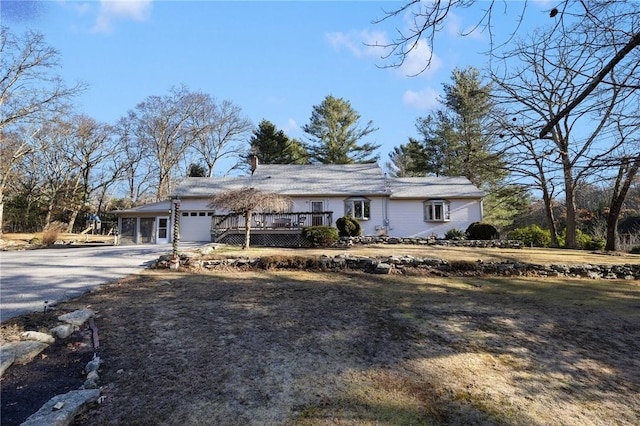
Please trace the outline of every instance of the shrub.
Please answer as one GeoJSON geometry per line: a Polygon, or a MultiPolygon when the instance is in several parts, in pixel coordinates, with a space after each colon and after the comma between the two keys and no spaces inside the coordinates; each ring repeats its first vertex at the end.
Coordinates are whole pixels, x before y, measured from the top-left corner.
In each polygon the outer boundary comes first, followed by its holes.
{"type": "Polygon", "coordinates": [[[630,249],[629,253],[634,254],[640,254],[640,246],[635,246],[630,249]]]}
{"type": "Polygon", "coordinates": [[[467,238],[471,240],[489,240],[496,239],[500,236],[497,230],[493,225],[479,222],[474,222],[467,228],[466,233],[467,238]]]}
{"type": "Polygon", "coordinates": [[[66,224],[59,222],[52,222],[44,228],[42,236],[42,245],[49,245],[53,244],[57,241],[59,236],[66,228],[66,224]]]}
{"type": "Polygon", "coordinates": [[[331,246],[337,242],[339,238],[337,229],[333,227],[329,226],[311,226],[309,227],[304,227],[302,230],[302,235],[315,247],[331,246]]]}
{"type": "Polygon", "coordinates": [[[606,244],[606,240],[602,238],[596,237],[590,237],[589,241],[585,242],[584,247],[585,250],[603,250],[606,244]]]}
{"type": "MultiPolygon", "coordinates": [[[[591,240],[591,236],[582,232],[581,230],[577,229],[576,232],[576,248],[579,249],[585,249],[588,244],[589,244],[591,240]]],[[[566,239],[566,235],[565,233],[565,237],[566,239]]]]}
{"type": "Polygon", "coordinates": [[[351,216],[344,216],[336,220],[336,226],[339,232],[339,236],[346,237],[359,236],[362,232],[360,223],[351,216]]]}
{"type": "MultiPolygon", "coordinates": [[[[576,249],[585,250],[600,250],[604,249],[606,242],[603,238],[592,237],[591,235],[583,233],[580,229],[576,229],[576,249]]],[[[566,227],[560,234],[558,238],[561,247],[565,246],[566,238],[566,227]]]]}
{"type": "Polygon", "coordinates": [[[465,239],[466,234],[465,231],[459,229],[453,228],[452,228],[445,233],[445,239],[448,240],[461,240],[465,239]]]}
{"type": "Polygon", "coordinates": [[[508,235],[509,239],[522,241],[524,245],[531,247],[549,247],[551,243],[551,234],[549,230],[545,230],[534,224],[530,225],[530,226],[522,228],[518,228],[512,231],[508,235]]]}

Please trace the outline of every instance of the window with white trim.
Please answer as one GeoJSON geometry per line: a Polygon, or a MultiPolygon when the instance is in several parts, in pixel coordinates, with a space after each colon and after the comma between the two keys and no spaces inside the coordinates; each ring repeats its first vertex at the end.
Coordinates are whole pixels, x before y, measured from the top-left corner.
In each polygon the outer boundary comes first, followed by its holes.
{"type": "Polygon", "coordinates": [[[351,197],[345,201],[345,216],[350,216],[356,219],[364,220],[368,220],[370,217],[370,200],[364,197],[351,197]]]}
{"type": "Polygon", "coordinates": [[[445,200],[429,200],[424,202],[424,221],[429,222],[444,222],[450,220],[450,203],[445,200]]]}

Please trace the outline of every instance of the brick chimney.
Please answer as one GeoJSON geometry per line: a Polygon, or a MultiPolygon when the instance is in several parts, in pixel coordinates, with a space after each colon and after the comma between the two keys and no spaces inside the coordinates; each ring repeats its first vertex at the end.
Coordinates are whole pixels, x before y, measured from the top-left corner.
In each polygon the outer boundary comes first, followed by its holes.
{"type": "Polygon", "coordinates": [[[252,176],[258,166],[258,156],[254,154],[253,153],[250,157],[251,171],[252,176]]]}

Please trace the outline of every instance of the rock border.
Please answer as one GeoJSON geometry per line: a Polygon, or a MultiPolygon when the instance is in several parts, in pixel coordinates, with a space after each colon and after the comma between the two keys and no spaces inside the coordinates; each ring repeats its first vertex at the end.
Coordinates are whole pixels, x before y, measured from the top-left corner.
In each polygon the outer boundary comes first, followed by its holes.
{"type": "MultiPolygon", "coordinates": [[[[405,273],[410,267],[440,275],[476,275],[558,277],[600,279],[613,279],[640,280],[640,264],[604,265],[583,264],[577,265],[555,264],[545,265],[507,261],[500,262],[468,261],[447,261],[442,259],[408,256],[357,256],[341,254],[333,257],[327,256],[302,258],[281,256],[256,258],[241,257],[207,260],[190,260],[184,264],[207,269],[227,268],[286,269],[311,269],[321,271],[361,270],[370,273],[378,274],[405,273]]],[[[158,260],[155,267],[162,268],[167,267],[162,260],[158,260]]]]}
{"type": "MultiPolygon", "coordinates": [[[[0,347],[0,378],[12,364],[25,364],[32,361],[39,354],[55,342],[55,338],[65,339],[88,322],[93,331],[94,350],[97,349],[97,331],[92,323],[95,312],[91,310],[85,309],[58,316],[60,324],[50,329],[50,334],[33,331],[24,331],[21,336],[23,340],[6,344],[0,347]]],[[[27,418],[20,426],[50,425],[63,426],[71,424],[77,415],[84,411],[89,406],[100,399],[100,390],[98,384],[99,376],[98,371],[102,362],[95,352],[94,357],[85,367],[84,371],[87,375],[85,382],[80,389],[55,396],[42,406],[38,411],[27,418]]]]}
{"type": "Polygon", "coordinates": [[[389,245],[411,245],[434,246],[471,247],[494,248],[507,248],[518,249],[526,247],[521,240],[453,240],[440,239],[433,237],[401,237],[379,236],[358,236],[356,237],[341,237],[336,244],[337,247],[349,247],[355,245],[386,244],[389,245]]]}

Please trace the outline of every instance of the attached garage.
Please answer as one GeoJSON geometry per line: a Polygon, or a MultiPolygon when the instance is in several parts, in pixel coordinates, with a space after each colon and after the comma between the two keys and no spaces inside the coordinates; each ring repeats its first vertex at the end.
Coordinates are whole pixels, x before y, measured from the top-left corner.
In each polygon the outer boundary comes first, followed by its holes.
{"type": "Polygon", "coordinates": [[[211,241],[211,237],[210,233],[211,227],[211,217],[214,213],[210,211],[180,211],[180,240],[184,242],[207,242],[211,241]]]}

